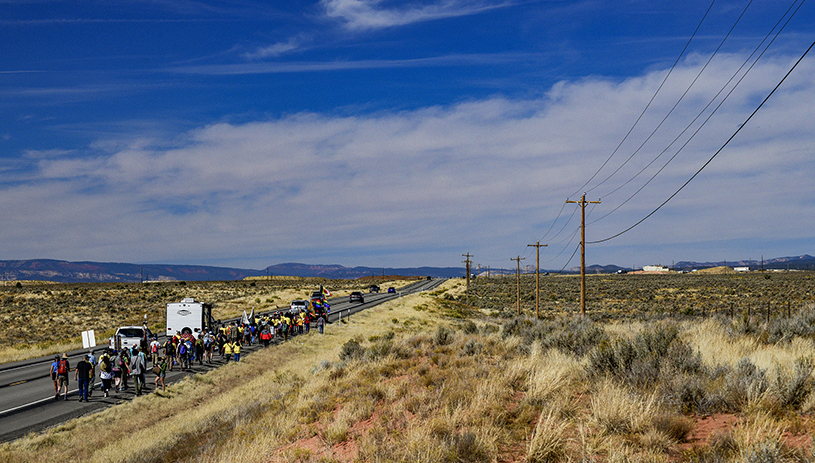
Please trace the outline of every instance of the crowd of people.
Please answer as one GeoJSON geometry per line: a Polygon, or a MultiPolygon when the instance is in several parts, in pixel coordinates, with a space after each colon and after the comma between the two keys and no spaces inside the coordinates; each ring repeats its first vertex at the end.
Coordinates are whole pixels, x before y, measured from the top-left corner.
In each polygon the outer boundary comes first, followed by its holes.
{"type": "MultiPolygon", "coordinates": [[[[155,373],[154,390],[166,390],[165,378],[167,373],[177,366],[180,371],[189,370],[195,362],[212,364],[215,353],[227,362],[240,360],[242,347],[261,343],[265,348],[277,338],[286,341],[290,337],[309,333],[313,322],[321,335],[324,331],[326,316],[321,314],[316,316],[306,311],[295,313],[287,312],[263,315],[257,320],[246,320],[215,327],[196,334],[178,332],[162,344],[157,338],[143,339],[139,345],[116,351],[107,347],[98,359],[89,351],[73,370],[79,389],[79,401],[87,402],[93,391],[97,367],[101,384],[101,393],[107,398],[112,389],[118,392],[128,390],[131,379],[137,396],[146,391],[145,383],[147,370],[155,373]]],[[[56,357],[50,367],[50,375],[54,383],[56,400],[68,400],[68,388],[71,369],[67,353],[56,357]]]]}

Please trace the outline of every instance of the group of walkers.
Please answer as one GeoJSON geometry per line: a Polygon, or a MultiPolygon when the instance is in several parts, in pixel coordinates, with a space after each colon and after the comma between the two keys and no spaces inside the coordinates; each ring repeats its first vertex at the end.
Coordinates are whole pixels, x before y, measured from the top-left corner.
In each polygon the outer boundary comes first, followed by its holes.
{"type": "MultiPolygon", "coordinates": [[[[129,390],[129,379],[133,381],[136,395],[140,396],[146,389],[145,385],[148,363],[153,364],[152,371],[156,376],[154,380],[155,390],[166,390],[165,377],[177,364],[181,372],[190,369],[192,364],[197,361],[199,365],[213,362],[213,355],[216,351],[225,362],[240,361],[241,347],[260,343],[266,348],[277,336],[286,341],[289,337],[309,333],[312,321],[316,322],[319,333],[323,334],[326,318],[322,314],[313,319],[312,314],[305,312],[295,313],[279,313],[261,316],[258,321],[252,320],[248,323],[234,323],[194,335],[178,332],[162,345],[155,336],[150,340],[145,339],[137,346],[122,349],[117,352],[107,347],[98,359],[89,351],[78,363],[73,371],[79,388],[79,401],[87,402],[93,393],[95,373],[98,366],[103,396],[108,398],[111,388],[118,392],[129,390]]],[[[67,353],[55,357],[49,372],[55,386],[55,400],[68,400],[68,388],[71,369],[67,353]]]]}

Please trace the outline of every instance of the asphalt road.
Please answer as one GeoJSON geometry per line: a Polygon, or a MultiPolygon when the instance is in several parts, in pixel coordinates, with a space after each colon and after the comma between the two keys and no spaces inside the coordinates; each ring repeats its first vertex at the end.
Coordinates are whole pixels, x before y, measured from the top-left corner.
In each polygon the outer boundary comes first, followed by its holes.
{"type": "MultiPolygon", "coordinates": [[[[68,400],[55,400],[53,383],[48,375],[53,356],[0,365],[0,442],[6,442],[66,421],[132,399],[136,393],[130,380],[130,390],[117,393],[112,390],[108,398],[104,398],[99,390],[98,371],[96,387],[89,402],[79,402],[77,385],[72,372],[69,376],[70,380],[68,400]]],[[[349,303],[347,297],[328,299],[331,306],[330,323],[403,295],[433,289],[444,280],[426,280],[410,284],[395,294],[381,293],[364,293],[365,303],[349,303]]],[[[176,369],[167,373],[166,384],[172,384],[190,374],[205,372],[223,365],[224,361],[216,355],[212,364],[194,365],[189,371],[181,372],[176,369]]],[[[87,350],[69,351],[70,365],[74,368],[87,350]]],[[[262,347],[256,345],[243,347],[241,356],[249,355],[262,347]]],[[[153,391],[154,374],[147,372],[146,377],[148,393],[153,391]]],[[[276,344],[283,342],[281,338],[275,337],[276,344]]],[[[105,345],[95,348],[101,353],[105,345]]],[[[330,325],[325,329],[334,329],[330,325]]],[[[317,330],[313,323],[312,329],[317,330]]]]}

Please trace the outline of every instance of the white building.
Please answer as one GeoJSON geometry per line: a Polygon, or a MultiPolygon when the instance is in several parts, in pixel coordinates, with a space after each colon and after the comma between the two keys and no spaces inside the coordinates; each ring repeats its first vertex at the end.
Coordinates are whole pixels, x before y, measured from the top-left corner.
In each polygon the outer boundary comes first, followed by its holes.
{"type": "Polygon", "coordinates": [[[662,265],[647,265],[643,267],[643,271],[648,272],[668,272],[669,268],[662,265]]]}

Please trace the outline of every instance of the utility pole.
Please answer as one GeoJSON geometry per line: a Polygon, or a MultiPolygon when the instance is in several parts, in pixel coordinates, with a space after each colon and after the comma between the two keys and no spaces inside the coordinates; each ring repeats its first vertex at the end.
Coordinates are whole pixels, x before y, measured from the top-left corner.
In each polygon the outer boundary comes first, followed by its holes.
{"type": "Polygon", "coordinates": [[[471,262],[470,258],[475,256],[470,255],[469,252],[466,254],[461,255],[467,258],[463,261],[466,265],[466,290],[467,294],[469,294],[470,284],[470,270],[471,262]]]}
{"type": "Polygon", "coordinates": [[[526,246],[531,247],[536,247],[536,309],[536,317],[540,319],[539,304],[540,299],[539,294],[540,285],[539,281],[540,273],[539,259],[540,251],[540,247],[545,247],[549,245],[543,244],[542,246],[538,240],[535,244],[530,244],[526,246]]]}
{"type": "Polygon", "coordinates": [[[587,204],[599,204],[601,201],[586,201],[586,196],[584,192],[580,201],[575,201],[567,200],[566,203],[577,203],[581,208],[581,241],[580,245],[581,249],[581,299],[580,303],[581,309],[581,316],[585,317],[586,307],[586,296],[585,273],[585,208],[587,204]]]}
{"type": "Polygon", "coordinates": [[[517,279],[517,309],[518,315],[521,315],[520,298],[520,261],[526,259],[519,256],[515,258],[510,259],[517,262],[517,269],[516,273],[517,279]]]}

